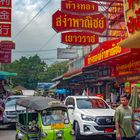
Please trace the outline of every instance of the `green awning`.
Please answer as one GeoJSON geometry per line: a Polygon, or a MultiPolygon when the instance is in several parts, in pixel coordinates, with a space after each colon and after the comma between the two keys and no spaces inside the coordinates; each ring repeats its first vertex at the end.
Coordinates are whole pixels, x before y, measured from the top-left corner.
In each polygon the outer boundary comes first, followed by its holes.
{"type": "Polygon", "coordinates": [[[17,76],[17,73],[10,72],[4,71],[0,71],[0,79],[4,79],[11,76],[17,76]]]}

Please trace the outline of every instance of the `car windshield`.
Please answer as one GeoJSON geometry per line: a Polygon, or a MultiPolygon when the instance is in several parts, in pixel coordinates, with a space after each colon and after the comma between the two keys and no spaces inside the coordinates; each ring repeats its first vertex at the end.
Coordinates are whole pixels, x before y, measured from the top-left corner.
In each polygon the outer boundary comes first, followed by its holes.
{"type": "Polygon", "coordinates": [[[75,100],[77,101],[77,107],[80,109],[105,109],[110,107],[101,99],[96,99],[88,98],[90,99],[84,98],[80,99],[75,100]]]}
{"type": "Polygon", "coordinates": [[[49,125],[57,123],[66,123],[64,124],[69,123],[68,115],[66,111],[67,110],[60,110],[56,109],[58,110],[48,110],[50,111],[46,110],[43,110],[41,114],[42,114],[42,119],[43,125],[49,125]]]}
{"type": "Polygon", "coordinates": [[[17,99],[14,99],[7,101],[5,105],[7,107],[11,106],[15,106],[16,102],[17,99]]]}

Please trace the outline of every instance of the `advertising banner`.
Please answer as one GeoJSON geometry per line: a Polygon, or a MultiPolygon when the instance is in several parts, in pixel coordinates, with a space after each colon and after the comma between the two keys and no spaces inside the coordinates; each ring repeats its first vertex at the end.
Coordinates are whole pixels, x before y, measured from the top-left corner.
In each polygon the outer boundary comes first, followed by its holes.
{"type": "Polygon", "coordinates": [[[83,46],[92,45],[98,43],[99,39],[98,40],[98,35],[92,34],[94,33],[82,32],[65,32],[67,33],[62,33],[61,38],[62,43],[65,44],[72,45],[73,47],[73,45],[78,46],[85,45],[83,46]]]}
{"type": "Polygon", "coordinates": [[[101,33],[105,31],[106,27],[106,19],[104,15],[102,14],[97,14],[85,16],[81,15],[67,14],[63,12],[58,10],[58,11],[54,13],[52,18],[53,22],[53,27],[56,32],[61,32],[71,30],[78,30],[83,31],[83,30],[92,32],[96,32],[101,33]]]}
{"type": "Polygon", "coordinates": [[[11,22],[11,9],[1,8],[0,9],[0,22],[11,22]]]}

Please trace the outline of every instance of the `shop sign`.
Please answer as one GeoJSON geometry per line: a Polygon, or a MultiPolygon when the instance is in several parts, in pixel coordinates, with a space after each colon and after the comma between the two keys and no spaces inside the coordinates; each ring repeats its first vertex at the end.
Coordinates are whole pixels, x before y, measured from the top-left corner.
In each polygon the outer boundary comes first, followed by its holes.
{"type": "Polygon", "coordinates": [[[11,7],[12,6],[11,2],[12,4],[12,0],[0,0],[0,7],[11,7]]]}
{"type": "Polygon", "coordinates": [[[84,45],[84,46],[88,45],[92,45],[98,43],[98,35],[92,34],[94,33],[84,32],[65,32],[67,33],[62,33],[62,35],[61,39],[62,43],[74,46],[79,46],[84,45]]]}
{"type": "Polygon", "coordinates": [[[70,12],[81,13],[85,13],[83,14],[87,13],[91,13],[99,11],[98,10],[98,4],[87,0],[88,1],[82,0],[62,0],[61,3],[61,10],[64,11],[70,12]]]}
{"type": "Polygon", "coordinates": [[[11,63],[11,50],[9,49],[0,49],[0,62],[3,63],[11,63]]]}
{"type": "Polygon", "coordinates": [[[103,14],[87,15],[89,16],[77,15],[67,14],[58,10],[58,11],[54,13],[52,18],[53,20],[53,27],[56,32],[59,32],[71,30],[86,30],[86,31],[102,33],[106,28],[106,19],[104,15],[103,14]]]}
{"type": "Polygon", "coordinates": [[[57,48],[57,58],[60,59],[74,59],[78,57],[77,50],[75,49],[61,48],[57,48]]]}
{"type": "Polygon", "coordinates": [[[11,9],[1,8],[0,9],[0,22],[11,22],[11,9]]]}
{"type": "Polygon", "coordinates": [[[6,24],[0,23],[0,36],[5,37],[11,37],[11,24],[6,24]]]}
{"type": "Polygon", "coordinates": [[[122,64],[123,63],[120,63],[113,67],[115,68],[114,71],[114,75],[112,75],[117,77],[118,76],[130,75],[131,74],[138,73],[140,70],[140,60],[130,60],[127,64],[126,62],[122,64]]]}
{"type": "Polygon", "coordinates": [[[130,52],[130,49],[128,48],[121,48],[118,44],[120,41],[120,39],[115,39],[117,40],[106,41],[102,43],[96,48],[86,57],[84,61],[85,61],[85,64],[83,65],[87,66],[99,63],[113,58],[119,56],[130,52]]]}
{"type": "Polygon", "coordinates": [[[0,41],[0,48],[11,49],[15,49],[15,43],[12,41],[0,41]]]}
{"type": "Polygon", "coordinates": [[[125,16],[128,30],[128,32],[131,34],[129,35],[134,34],[139,31],[140,31],[140,5],[139,0],[126,0],[125,5],[125,16]]]}

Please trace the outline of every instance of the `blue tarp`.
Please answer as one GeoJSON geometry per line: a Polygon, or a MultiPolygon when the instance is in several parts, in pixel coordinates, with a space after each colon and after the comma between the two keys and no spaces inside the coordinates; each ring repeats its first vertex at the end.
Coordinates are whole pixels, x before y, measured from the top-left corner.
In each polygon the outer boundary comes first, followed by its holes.
{"type": "Polygon", "coordinates": [[[48,83],[42,82],[41,84],[41,82],[37,84],[37,88],[40,89],[48,89],[55,83],[48,83]]]}
{"type": "Polygon", "coordinates": [[[70,92],[70,90],[64,89],[56,89],[55,94],[69,94],[70,92]]]}

